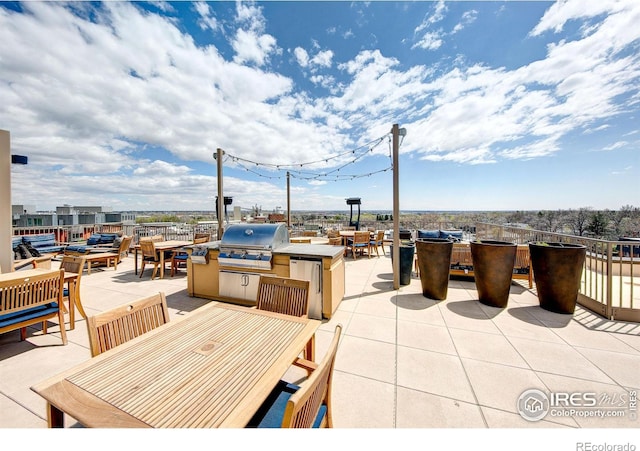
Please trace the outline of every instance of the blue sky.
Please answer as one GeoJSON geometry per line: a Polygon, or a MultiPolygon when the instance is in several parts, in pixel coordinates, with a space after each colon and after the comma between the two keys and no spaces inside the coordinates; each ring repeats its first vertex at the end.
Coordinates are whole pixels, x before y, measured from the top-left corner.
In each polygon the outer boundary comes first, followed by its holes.
{"type": "Polygon", "coordinates": [[[407,131],[399,149],[400,209],[405,210],[548,210],[576,208],[617,209],[625,205],[640,206],[640,119],[640,3],[636,0],[569,0],[562,2],[423,2],[268,2],[0,2],[0,128],[11,132],[12,153],[29,156],[29,165],[12,167],[12,204],[35,204],[40,211],[64,204],[109,206],[116,210],[212,210],[217,192],[215,149],[224,149],[224,194],[240,207],[286,208],[286,171],[290,172],[292,210],[348,210],[344,198],[361,197],[363,210],[392,210],[391,129],[395,123],[407,131]]]}

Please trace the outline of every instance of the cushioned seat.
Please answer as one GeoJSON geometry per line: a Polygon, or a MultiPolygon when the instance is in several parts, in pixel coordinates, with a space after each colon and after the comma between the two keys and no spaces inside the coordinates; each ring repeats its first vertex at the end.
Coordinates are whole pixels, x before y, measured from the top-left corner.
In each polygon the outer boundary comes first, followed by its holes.
{"type": "MultiPolygon", "coordinates": [[[[288,401],[292,394],[299,390],[299,386],[285,382],[281,380],[276,387],[270,394],[265,402],[250,421],[246,427],[263,428],[281,428],[282,426],[285,409],[288,401]]],[[[320,408],[312,427],[319,428],[328,408],[323,404],[320,408]]]]}
{"type": "Polygon", "coordinates": [[[427,239],[432,238],[440,238],[440,230],[418,230],[417,233],[417,238],[423,238],[427,239]]]}
{"type": "Polygon", "coordinates": [[[2,315],[0,315],[0,328],[5,327],[20,322],[41,317],[49,313],[55,313],[58,311],[58,307],[57,303],[52,303],[43,305],[31,308],[26,310],[18,311],[2,315]]]}

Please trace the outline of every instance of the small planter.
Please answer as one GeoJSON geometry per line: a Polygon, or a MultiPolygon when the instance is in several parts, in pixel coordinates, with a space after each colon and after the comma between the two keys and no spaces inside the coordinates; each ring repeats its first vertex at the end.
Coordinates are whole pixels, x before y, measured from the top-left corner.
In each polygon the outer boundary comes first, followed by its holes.
{"type": "Polygon", "coordinates": [[[575,310],[582,272],[586,256],[586,247],[582,245],[553,242],[548,243],[529,243],[530,253],[535,283],[541,308],[558,313],[573,314],[575,310]]]}
{"type": "MultiPolygon", "coordinates": [[[[400,257],[399,268],[400,272],[399,277],[399,281],[400,285],[409,285],[411,281],[411,276],[414,258],[415,246],[413,243],[408,243],[399,245],[399,253],[400,257]]],[[[393,264],[393,245],[391,245],[390,248],[392,262],[393,264]]]]}
{"type": "Polygon", "coordinates": [[[493,307],[504,308],[507,306],[516,254],[517,248],[517,244],[501,241],[483,240],[470,243],[472,257],[475,282],[480,302],[493,307]]]}
{"type": "Polygon", "coordinates": [[[433,299],[440,300],[446,299],[447,295],[453,242],[446,239],[426,238],[424,239],[417,239],[415,243],[419,270],[423,296],[433,299]]]}

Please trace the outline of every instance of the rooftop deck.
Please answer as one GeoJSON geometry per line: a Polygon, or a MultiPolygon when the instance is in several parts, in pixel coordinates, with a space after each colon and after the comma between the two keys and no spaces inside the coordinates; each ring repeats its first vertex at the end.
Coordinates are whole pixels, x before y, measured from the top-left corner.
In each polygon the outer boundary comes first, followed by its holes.
{"type": "MultiPolygon", "coordinates": [[[[432,301],[422,296],[419,279],[413,274],[411,284],[394,291],[391,261],[388,257],[346,259],[346,294],[338,310],[330,321],[324,321],[317,334],[317,355],[323,355],[336,323],[343,323],[344,329],[336,360],[333,391],[334,427],[342,428],[638,428],[640,423],[629,410],[629,392],[640,388],[640,324],[606,320],[579,306],[573,316],[552,313],[539,308],[535,290],[528,290],[525,280],[512,284],[508,308],[503,310],[484,306],[478,302],[473,280],[450,280],[447,301],[432,301]],[[525,421],[517,411],[517,399],[524,391],[534,388],[547,392],[593,392],[609,413],[622,401],[623,417],[548,416],[540,422],[525,421]]],[[[45,401],[30,390],[30,386],[90,358],[85,321],[79,316],[75,330],[68,331],[69,344],[62,347],[57,327],[49,327],[49,335],[43,335],[38,328],[30,328],[27,340],[20,343],[18,330],[0,335],[0,426],[7,428],[46,428],[45,401]]],[[[211,301],[187,296],[185,270],[171,278],[150,280],[150,269],[140,278],[133,274],[133,259],[130,255],[115,270],[111,268],[93,269],[91,274],[81,277],[81,299],[89,315],[159,291],[165,291],[172,321],[211,301]]],[[[304,374],[292,370],[285,376],[294,381],[304,374]]],[[[68,427],[76,422],[68,418],[68,427]]]]}

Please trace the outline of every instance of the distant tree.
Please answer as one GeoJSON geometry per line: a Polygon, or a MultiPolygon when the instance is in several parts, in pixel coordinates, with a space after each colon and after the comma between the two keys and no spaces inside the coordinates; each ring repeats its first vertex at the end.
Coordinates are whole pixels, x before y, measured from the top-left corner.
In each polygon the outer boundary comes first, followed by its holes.
{"type": "Polygon", "coordinates": [[[557,232],[561,228],[560,217],[560,211],[555,211],[547,210],[538,212],[536,228],[546,231],[553,232],[557,232]]]}
{"type": "Polygon", "coordinates": [[[570,226],[573,234],[579,236],[583,236],[587,228],[587,225],[591,215],[590,213],[591,207],[584,207],[577,210],[569,210],[566,220],[566,224],[570,226]]]}
{"type": "Polygon", "coordinates": [[[631,237],[640,235],[640,208],[634,207],[630,205],[626,205],[612,214],[611,219],[613,231],[616,239],[622,236],[629,236],[631,237]]]}
{"type": "Polygon", "coordinates": [[[609,220],[608,216],[605,212],[601,211],[596,211],[590,216],[589,222],[587,226],[587,230],[595,236],[599,238],[605,236],[609,224],[609,220]]]}
{"type": "Polygon", "coordinates": [[[509,223],[523,223],[525,220],[525,216],[524,212],[520,211],[515,211],[517,212],[508,213],[506,217],[506,221],[509,223]]]}

